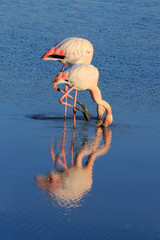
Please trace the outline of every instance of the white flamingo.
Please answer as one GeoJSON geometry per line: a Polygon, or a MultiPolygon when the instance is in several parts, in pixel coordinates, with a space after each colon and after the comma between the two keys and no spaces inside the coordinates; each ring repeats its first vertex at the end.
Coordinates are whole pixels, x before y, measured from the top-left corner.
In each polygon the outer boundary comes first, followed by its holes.
{"type": "Polygon", "coordinates": [[[100,107],[99,109],[98,107],[98,118],[102,119],[105,109],[107,112],[103,122],[103,126],[107,126],[112,123],[113,119],[111,106],[105,101],[102,98],[100,90],[97,85],[98,84],[99,72],[97,68],[92,65],[88,64],[75,64],[65,71],[59,73],[53,80],[53,88],[63,93],[63,96],[59,99],[60,103],[69,106],[73,108],[74,114],[74,126],[75,128],[76,120],[76,108],[77,90],[89,90],[90,93],[92,98],[100,107]],[[66,92],[62,91],[56,86],[63,83],[70,87],[70,90],[66,92]],[[63,101],[63,99],[67,96],[75,100],[73,105],[63,101]],[[75,97],[70,96],[69,94],[74,88],[75,90],[75,97]]]}
{"type": "MultiPolygon", "coordinates": [[[[93,56],[93,47],[91,43],[91,42],[86,39],[73,37],[71,37],[63,40],[54,45],[51,49],[46,52],[42,57],[43,60],[51,60],[55,61],[57,60],[63,64],[63,66],[61,70],[61,72],[63,71],[66,65],[71,65],[79,63],[83,63],[90,64],[92,60],[93,56]]],[[[64,118],[66,118],[67,109],[67,105],[65,105],[65,109],[64,118]]],[[[68,86],[66,84],[65,88],[65,92],[69,91],[68,90],[68,86]]],[[[80,105],[85,107],[86,108],[87,107],[79,102],[80,105]]],[[[65,99],[65,100],[67,104],[67,96],[65,99]]]]}
{"type": "Polygon", "coordinates": [[[71,38],[67,38],[59,42],[55,45],[42,56],[42,59],[45,60],[51,60],[56,61],[56,60],[60,61],[63,65],[61,72],[62,71],[63,71],[65,66],[67,65],[71,65],[79,63],[85,63],[90,64],[92,60],[93,56],[93,47],[91,43],[91,42],[86,39],[73,37],[69,37],[71,38]]]}

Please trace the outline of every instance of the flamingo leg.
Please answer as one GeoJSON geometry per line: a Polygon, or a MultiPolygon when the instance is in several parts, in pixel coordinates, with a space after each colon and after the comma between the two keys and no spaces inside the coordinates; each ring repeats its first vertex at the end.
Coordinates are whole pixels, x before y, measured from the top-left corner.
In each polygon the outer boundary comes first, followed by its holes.
{"type": "MultiPolygon", "coordinates": [[[[84,115],[85,119],[88,121],[90,121],[89,116],[91,116],[90,112],[88,111],[87,107],[78,100],[76,100],[77,103],[81,106],[82,106],[83,109],[81,109],[77,107],[74,107],[79,111],[81,111],[84,115]]],[[[64,94],[66,93],[55,85],[57,84],[53,84],[53,89],[54,89],[64,94]]],[[[73,98],[72,96],[68,94],[67,97],[72,98],[70,99],[74,100],[74,96],[73,98]]]]}
{"type": "Polygon", "coordinates": [[[71,107],[74,108],[75,108],[75,106],[63,101],[64,98],[69,95],[70,97],[69,93],[75,88],[74,86],[70,88],[70,90],[65,93],[59,100],[60,103],[71,107]]]}
{"type": "Polygon", "coordinates": [[[56,162],[58,166],[62,167],[62,169],[66,169],[64,168],[66,167],[64,163],[64,159],[62,160],[61,161],[61,156],[62,158],[64,157],[60,155],[62,155],[62,153],[60,153],[56,155],[56,162]]]}
{"type": "Polygon", "coordinates": [[[53,151],[53,143],[50,148],[50,152],[52,159],[54,165],[55,163],[55,155],[53,151]]]}
{"type": "Polygon", "coordinates": [[[59,169],[57,165],[57,163],[54,152],[53,151],[53,143],[50,148],[50,152],[53,163],[54,164],[57,171],[59,171],[59,169]]]}
{"type": "Polygon", "coordinates": [[[76,106],[77,94],[77,90],[75,90],[75,94],[74,103],[73,113],[74,117],[74,129],[76,126],[76,106]]]}
{"type": "Polygon", "coordinates": [[[66,65],[67,64],[63,64],[63,66],[61,70],[61,73],[63,71],[66,65]]]}
{"type": "Polygon", "coordinates": [[[66,170],[65,171],[69,168],[67,167],[66,154],[67,152],[65,150],[65,140],[66,126],[66,122],[64,122],[63,137],[62,139],[61,152],[56,155],[56,162],[58,166],[62,167],[62,170],[66,170]]]}
{"type": "MultiPolygon", "coordinates": [[[[65,94],[65,91],[64,91],[60,89],[55,85],[53,85],[53,88],[58,91],[64,94],[65,94]]],[[[67,97],[72,98],[70,99],[74,100],[74,96],[73,98],[72,96],[68,94],[67,97]]]]}
{"type": "Polygon", "coordinates": [[[73,154],[74,146],[75,134],[75,130],[74,128],[73,132],[71,146],[71,166],[73,166],[73,154]]]}
{"type": "Polygon", "coordinates": [[[63,160],[63,168],[66,169],[67,169],[66,157],[65,148],[65,136],[66,130],[66,126],[64,123],[63,136],[61,150],[61,152],[63,160]]]}
{"type": "MultiPolygon", "coordinates": [[[[66,119],[67,111],[67,105],[65,105],[64,118],[65,119],[66,119]]],[[[68,86],[66,84],[65,89],[65,93],[69,92],[68,91],[68,86]]],[[[65,103],[67,103],[67,95],[65,98],[65,103]]]]}
{"type": "Polygon", "coordinates": [[[68,94],[76,87],[72,86],[74,87],[70,87],[72,88],[62,96],[59,100],[60,103],[71,107],[73,108],[74,120],[74,129],[76,125],[76,107],[77,93],[77,89],[75,92],[74,105],[72,105],[68,103],[63,101],[63,97],[64,99],[67,95],[68,97],[68,94]]]}

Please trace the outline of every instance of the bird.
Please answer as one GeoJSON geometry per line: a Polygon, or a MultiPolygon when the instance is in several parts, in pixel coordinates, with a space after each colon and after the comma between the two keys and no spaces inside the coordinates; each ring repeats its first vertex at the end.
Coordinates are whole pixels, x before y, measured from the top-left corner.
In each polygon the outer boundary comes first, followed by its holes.
{"type": "Polygon", "coordinates": [[[103,122],[99,121],[98,125],[102,125],[106,127],[112,123],[113,119],[112,110],[110,105],[105,101],[102,98],[101,92],[98,86],[99,73],[98,69],[94,66],[90,64],[85,64],[79,63],[81,64],[77,64],[73,65],[66,70],[62,72],[59,73],[53,80],[53,88],[63,93],[63,95],[59,100],[60,103],[69,106],[73,108],[74,118],[74,128],[76,125],[76,107],[77,91],[80,90],[89,90],[90,93],[93,100],[100,108],[97,108],[99,118],[102,119],[103,115],[106,109],[107,112],[103,122]],[[65,84],[71,88],[66,92],[65,92],[57,87],[58,84],[65,84]],[[74,104],[72,105],[68,103],[63,101],[63,100],[66,96],[69,97],[74,100],[74,104]],[[75,96],[74,98],[69,94],[74,88],[75,92],[75,96]]]}
{"type": "MultiPolygon", "coordinates": [[[[70,37],[61,41],[56,44],[41,57],[42,60],[50,60],[55,61],[57,60],[63,64],[63,66],[61,70],[61,72],[63,71],[66,65],[68,65],[70,66],[74,64],[83,63],[90,64],[92,60],[93,56],[93,50],[94,52],[93,46],[89,40],[81,38],[74,37],[70,37]]],[[[66,119],[67,107],[67,105],[65,105],[64,119],[66,119]]],[[[68,87],[66,84],[64,91],[66,92],[68,91],[68,87]]],[[[65,99],[65,100],[67,104],[67,96],[65,99]]]]}
{"type": "Polygon", "coordinates": [[[85,63],[90,64],[92,60],[93,56],[93,46],[89,40],[81,38],[74,37],[70,37],[61,41],[56,44],[41,57],[43,61],[44,60],[51,60],[55,61],[57,60],[63,64],[61,71],[63,71],[66,65],[71,65],[79,63],[85,63]]]}
{"type": "Polygon", "coordinates": [[[50,171],[45,175],[40,175],[38,174],[35,178],[37,187],[43,190],[43,193],[47,193],[48,199],[52,201],[52,203],[57,204],[68,209],[76,206],[80,206],[81,201],[91,190],[93,183],[93,171],[95,160],[100,156],[105,154],[109,151],[111,142],[112,134],[111,130],[107,128],[96,128],[94,136],[92,137],[92,141],[89,143],[83,140],[79,146],[74,158],[73,153],[75,138],[75,129],[73,130],[71,144],[69,143],[70,139],[69,136],[66,136],[66,127],[64,127],[61,148],[60,152],[56,154],[57,150],[56,146],[52,143],[50,147],[50,152],[53,162],[55,169],[50,171]],[[102,138],[104,142],[102,145],[102,138]],[[66,143],[67,138],[67,145],[66,143]]]}

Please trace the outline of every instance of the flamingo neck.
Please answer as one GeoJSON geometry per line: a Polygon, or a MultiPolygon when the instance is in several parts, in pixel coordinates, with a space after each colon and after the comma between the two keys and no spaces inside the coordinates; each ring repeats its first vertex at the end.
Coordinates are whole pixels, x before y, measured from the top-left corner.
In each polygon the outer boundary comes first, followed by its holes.
{"type": "Polygon", "coordinates": [[[93,90],[89,90],[91,94],[93,100],[99,105],[103,106],[106,110],[108,115],[111,115],[112,114],[112,110],[110,105],[105,101],[102,99],[101,93],[99,88],[98,87],[93,90]]]}

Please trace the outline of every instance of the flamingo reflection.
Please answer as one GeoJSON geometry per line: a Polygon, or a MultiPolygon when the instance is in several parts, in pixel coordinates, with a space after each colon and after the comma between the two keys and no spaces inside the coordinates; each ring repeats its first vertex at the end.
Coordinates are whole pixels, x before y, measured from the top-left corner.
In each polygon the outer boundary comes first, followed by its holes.
{"type": "Polygon", "coordinates": [[[92,178],[92,174],[94,162],[97,157],[103,155],[107,153],[110,147],[111,137],[111,130],[107,128],[97,128],[95,134],[92,139],[91,143],[83,142],[79,150],[75,156],[73,161],[73,154],[75,138],[75,129],[73,132],[70,151],[66,151],[65,148],[66,128],[64,127],[61,149],[60,153],[55,155],[54,150],[54,144],[51,145],[50,150],[51,155],[56,171],[51,171],[45,176],[38,175],[36,178],[37,186],[41,189],[46,193],[50,195],[51,199],[55,205],[57,202],[60,206],[68,208],[80,206],[80,203],[83,198],[91,189],[93,180],[92,178]],[[67,154],[71,155],[70,156],[70,166],[68,166],[66,158],[67,154]],[[83,165],[82,161],[86,156],[87,158],[86,162],[83,165]],[[104,143],[100,143],[103,138],[104,143]]]}

